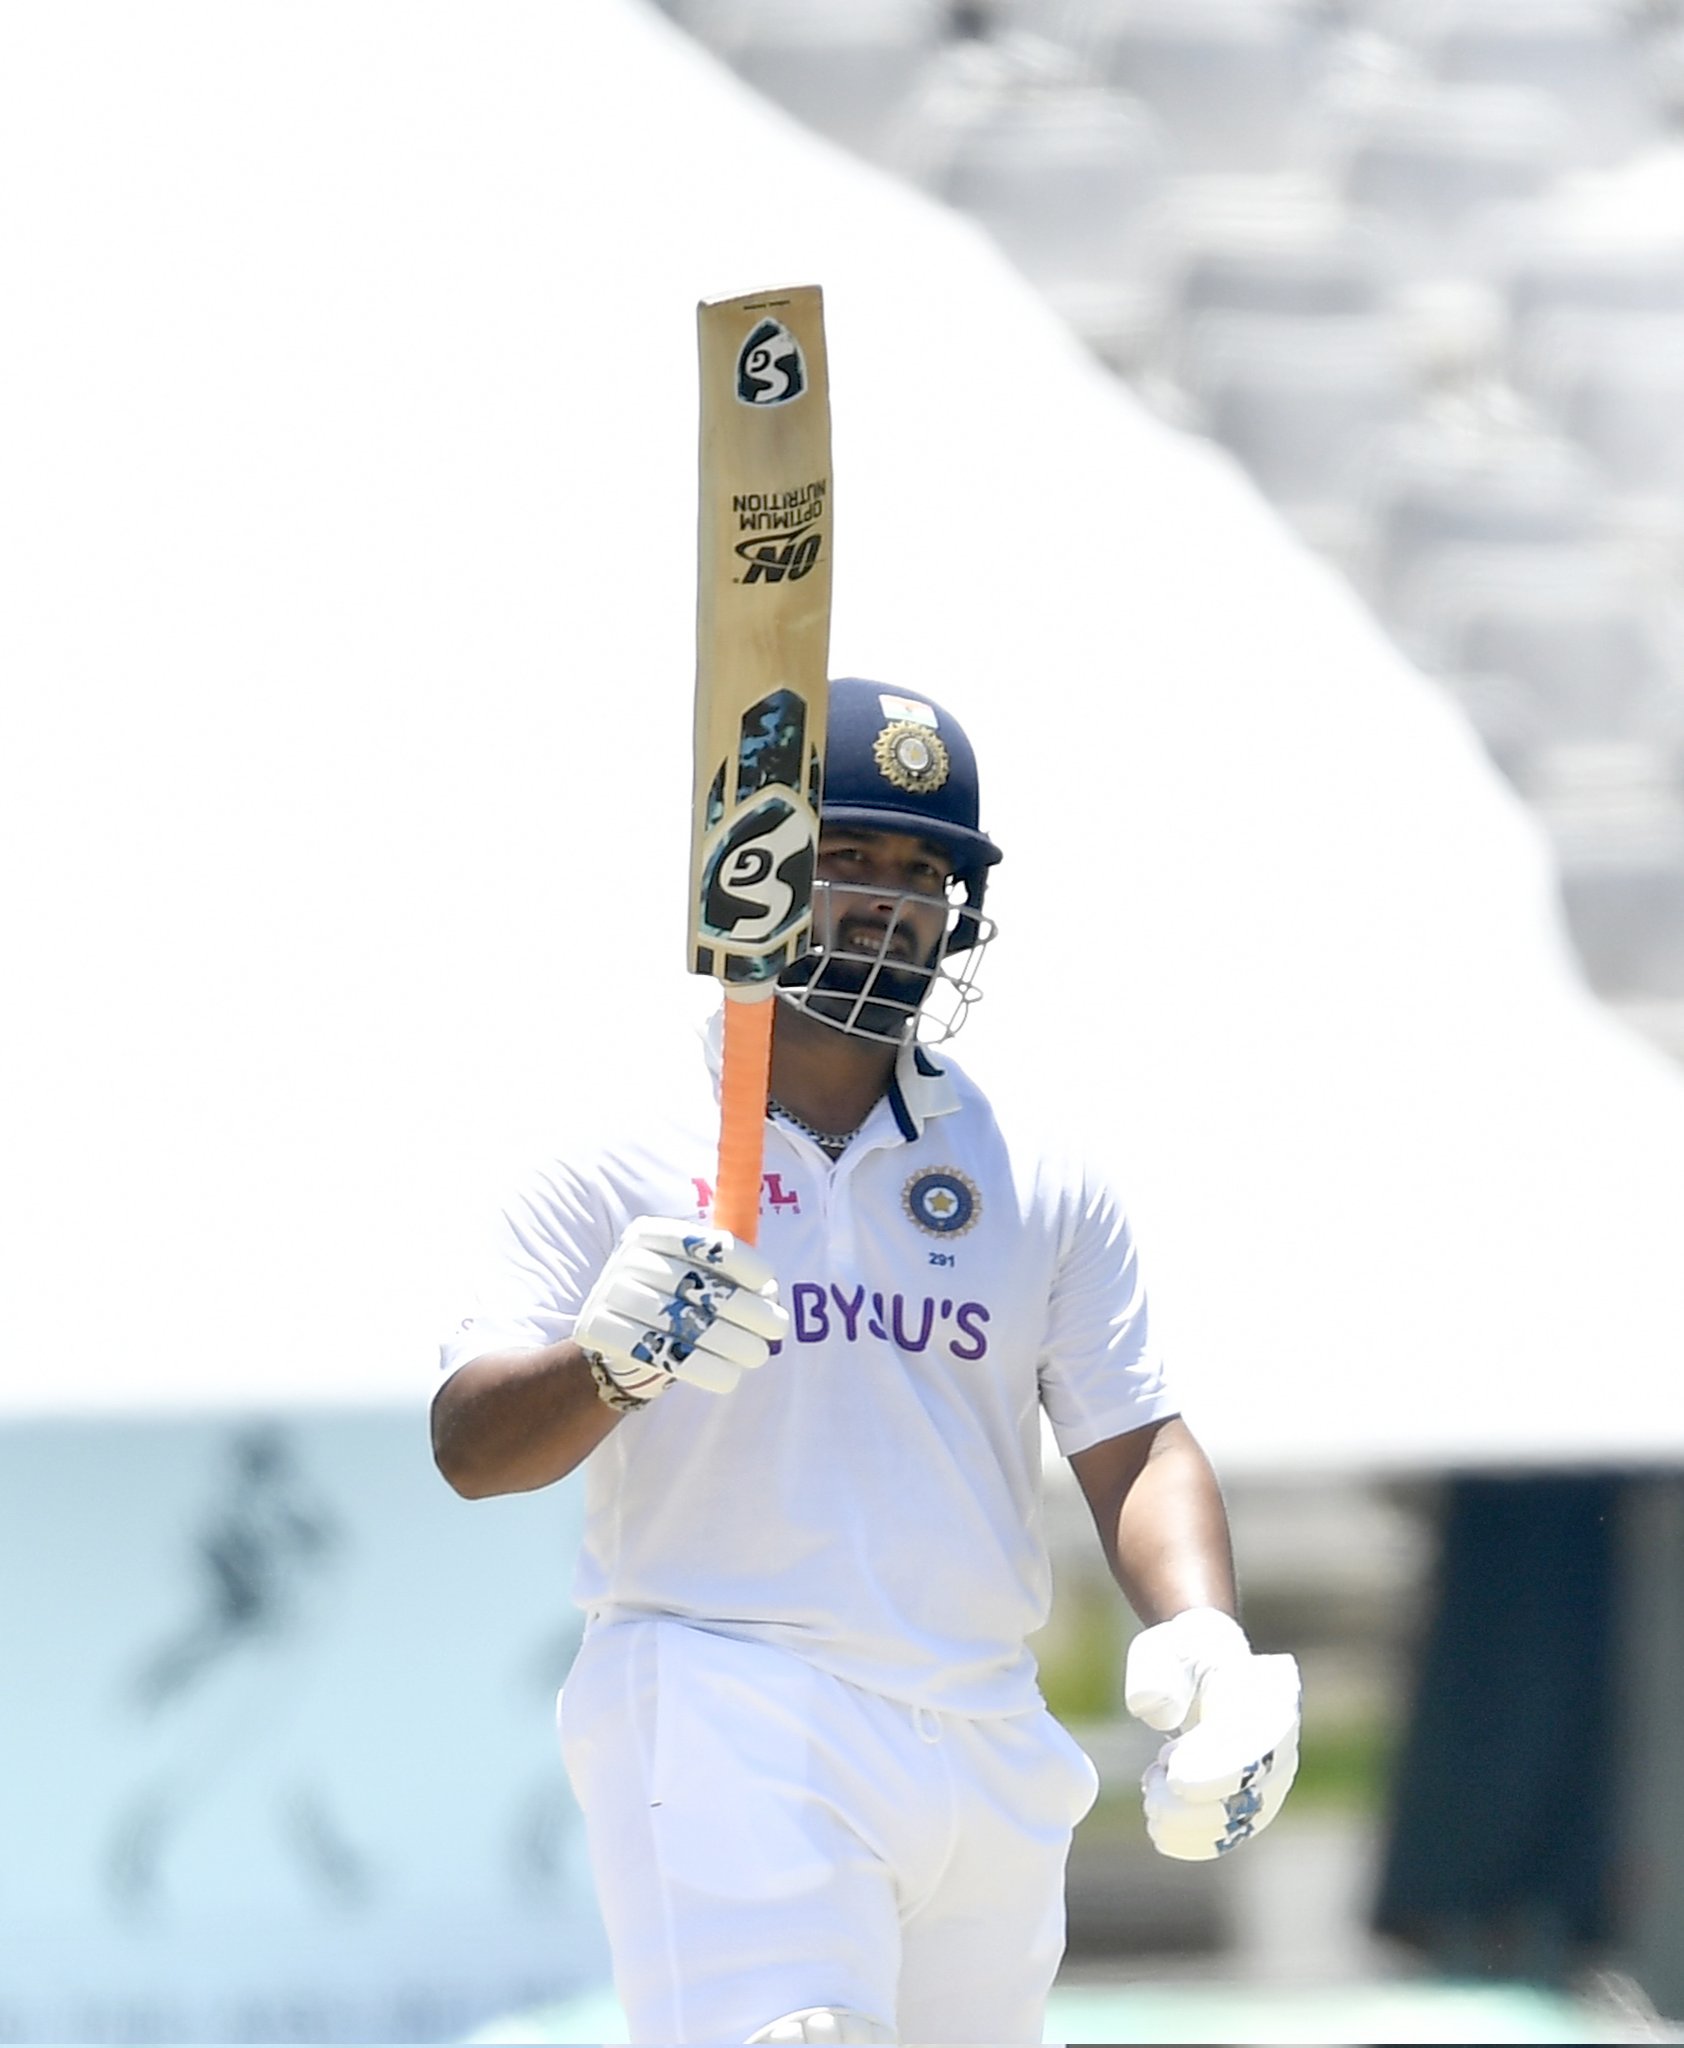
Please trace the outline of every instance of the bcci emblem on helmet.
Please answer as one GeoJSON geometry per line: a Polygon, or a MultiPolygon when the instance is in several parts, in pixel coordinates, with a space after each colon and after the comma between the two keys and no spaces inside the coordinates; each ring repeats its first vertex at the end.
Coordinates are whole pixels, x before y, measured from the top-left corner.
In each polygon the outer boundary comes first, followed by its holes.
{"type": "Polygon", "coordinates": [[[980,1218],[982,1206],[980,1192],[975,1183],[957,1169],[946,1167],[925,1170],[913,1176],[904,1186],[902,1200],[906,1215],[922,1230],[936,1237],[951,1238],[968,1232],[980,1218]]]}
{"type": "Polygon", "coordinates": [[[874,758],[883,776],[897,788],[913,792],[932,792],[944,786],[950,773],[950,757],[939,735],[931,727],[907,719],[888,723],[876,737],[873,747],[874,758]]]}

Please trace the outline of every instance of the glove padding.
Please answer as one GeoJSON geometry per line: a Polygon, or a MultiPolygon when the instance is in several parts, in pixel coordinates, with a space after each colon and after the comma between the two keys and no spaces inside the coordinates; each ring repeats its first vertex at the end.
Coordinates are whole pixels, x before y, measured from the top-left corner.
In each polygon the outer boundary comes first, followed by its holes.
{"type": "Polygon", "coordinates": [[[1286,1797],[1297,1768],[1302,1689],[1296,1659],[1286,1655],[1254,1656],[1240,1624],[1213,1608],[1190,1609],[1137,1635],[1129,1649],[1124,1692],[1129,1711],[1156,1729],[1184,1731],[1165,1743],[1142,1779],[1148,1833],[1159,1852],[1179,1860],[1207,1860],[1223,1855],[1268,1825],[1286,1797]]]}
{"type": "Polygon", "coordinates": [[[679,1220],[644,1217],[629,1224],[595,1282],[575,1325],[574,1340],[597,1357],[622,1392],[640,1402],[651,1401],[680,1379],[717,1394],[734,1390],[743,1371],[758,1368],[789,1329],[788,1314],[776,1300],[776,1280],[762,1257],[727,1233],[679,1220]]]}

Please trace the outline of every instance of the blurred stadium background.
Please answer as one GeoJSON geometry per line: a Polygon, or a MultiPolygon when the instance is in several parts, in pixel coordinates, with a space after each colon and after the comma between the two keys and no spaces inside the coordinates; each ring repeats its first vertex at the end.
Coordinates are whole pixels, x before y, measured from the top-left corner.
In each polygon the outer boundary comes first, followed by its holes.
{"type": "Polygon", "coordinates": [[[670,0],[667,11],[746,81],[825,136],[973,218],[1143,401],[1229,450],[1304,539],[1342,572],[1401,646],[1462,705],[1498,764],[1548,827],[1580,956],[1598,992],[1662,1047],[1684,1052],[1684,816],[1678,782],[1684,723],[1684,9],[1666,0],[810,0],[670,0]]]}
{"type": "MultiPolygon", "coordinates": [[[[1671,1062],[1684,1058],[1684,4],[1646,0],[666,0],[667,20],[751,89],[860,162],[974,221],[1120,386],[1165,423],[1228,450],[1294,533],[1461,712],[1549,842],[1576,957],[1601,1002],[1671,1062]]],[[[96,1427],[26,1415],[5,1425],[8,1640],[41,1683],[9,1687],[0,2039],[615,2039],[571,1814],[552,1777],[543,1706],[572,1648],[550,1568],[571,1542],[571,1497],[461,1516],[427,1471],[413,1412],[334,1418],[305,1412],[236,1425],[194,1413],[96,1427]],[[171,1918],[168,1898],[258,1868],[268,1919],[171,1918]],[[61,1590],[120,1616],[120,1683],[62,1623],[61,1590]],[[405,1629],[439,1655],[420,1696],[396,1686],[386,1652],[405,1629]],[[528,1648],[499,1669],[450,1651],[466,1615],[491,1642],[528,1648]],[[439,1965],[408,2007],[374,1996],[423,1953],[439,1965]],[[283,1763],[252,1777],[240,1756],[253,1727],[276,1731],[283,1763]],[[314,1675],[284,1677],[289,1644],[308,1640],[314,1675]],[[56,1822],[81,1802],[98,1810],[75,1842],[56,1822]],[[359,1833],[358,1806],[389,1816],[378,1844],[359,1833]],[[375,1865],[403,1872],[373,1906],[375,1865]]],[[[1060,1607],[1041,1647],[1049,1694],[1101,1762],[1108,1789],[1076,1846],[1070,1958],[1056,2019],[1069,2039],[1366,2041],[1684,2039],[1684,1906],[1684,1494],[1673,1385],[1658,1386],[1654,1459],[1439,1460],[1405,1472],[1241,1470],[1229,1486],[1253,1636],[1304,1660],[1309,1710],[1301,1782],[1267,1849],[1214,1870],[1165,1866],[1144,1845],[1131,1792],[1147,1742],[1118,1712],[1126,1628],[1073,1493],[1052,1485],[1060,1607]]]]}

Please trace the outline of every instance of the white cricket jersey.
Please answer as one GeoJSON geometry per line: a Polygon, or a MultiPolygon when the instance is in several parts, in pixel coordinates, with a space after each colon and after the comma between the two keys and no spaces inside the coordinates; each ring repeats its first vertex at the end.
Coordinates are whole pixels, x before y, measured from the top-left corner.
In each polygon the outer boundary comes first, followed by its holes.
{"type": "MultiPolygon", "coordinates": [[[[1039,1699],[1026,1637],[1048,1618],[1051,1574],[1042,1531],[1041,1409],[1065,1455],[1178,1412],[1148,1338],[1146,1301],[1128,1222],[1111,1187],[1084,1164],[1002,1130],[984,1096],[950,1060],[908,1048],[885,1095],[837,1163],[778,1119],[767,1126],[759,1249],[775,1270],[793,1328],[776,1356],[723,1397],[681,1383],[619,1424],[585,1462],[586,1518],[574,1596],[589,1613],[666,1614],[787,1646],[854,1684],[949,1711],[985,1716],[1020,1711],[1039,1699]]],[[[708,1218],[718,1136],[719,1017],[672,1103],[637,1109],[607,1137],[570,1144],[508,1207],[469,1316],[441,1347],[445,1373],[491,1351],[564,1339],[621,1231],[638,1215],[708,1218]]]]}

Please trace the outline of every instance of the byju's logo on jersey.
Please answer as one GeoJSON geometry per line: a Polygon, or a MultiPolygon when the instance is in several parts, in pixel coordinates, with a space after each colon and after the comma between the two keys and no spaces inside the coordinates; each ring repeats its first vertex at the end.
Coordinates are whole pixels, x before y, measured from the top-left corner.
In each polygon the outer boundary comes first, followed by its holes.
{"type": "Polygon", "coordinates": [[[808,388],[805,362],[795,336],[777,320],[766,317],[751,331],[741,347],[736,366],[736,395],[740,403],[756,406],[776,405],[796,401],[808,388]]]}
{"type": "Polygon", "coordinates": [[[981,1217],[982,1203],[979,1189],[966,1175],[949,1166],[920,1171],[907,1181],[902,1194],[903,1209],[911,1221],[930,1236],[953,1238],[968,1232],[981,1217]]]}

